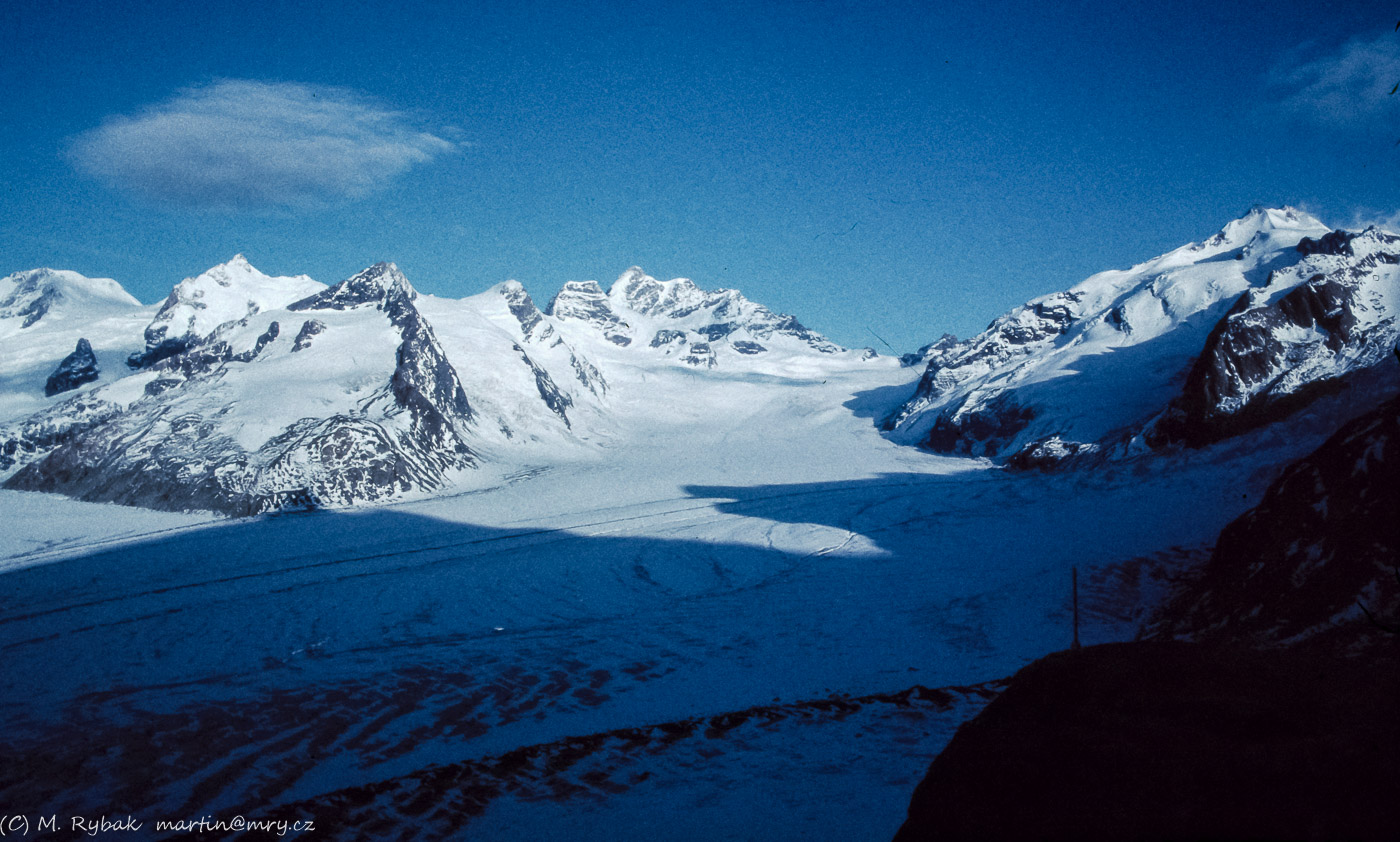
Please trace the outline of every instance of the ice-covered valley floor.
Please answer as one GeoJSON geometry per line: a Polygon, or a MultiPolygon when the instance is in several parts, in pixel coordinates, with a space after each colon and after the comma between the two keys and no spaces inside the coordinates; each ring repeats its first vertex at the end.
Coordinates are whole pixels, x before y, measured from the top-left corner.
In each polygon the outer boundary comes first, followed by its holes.
{"type": "Polygon", "coordinates": [[[529,467],[475,474],[471,491],[383,507],[230,520],[85,504],[43,495],[1,492],[0,689],[0,800],[14,813],[162,818],[318,816],[317,838],[592,839],[889,839],[899,825],[914,785],[957,726],[983,705],[994,681],[1069,641],[1069,567],[1080,568],[1087,643],[1129,638],[1161,572],[1199,556],[1226,522],[1251,505],[1284,456],[1308,445],[1283,438],[1072,475],[1012,474],[980,461],[935,456],[881,439],[874,422],[911,395],[918,372],[877,360],[833,372],[766,376],[659,369],[616,380],[617,425],[605,437],[529,467]]]}

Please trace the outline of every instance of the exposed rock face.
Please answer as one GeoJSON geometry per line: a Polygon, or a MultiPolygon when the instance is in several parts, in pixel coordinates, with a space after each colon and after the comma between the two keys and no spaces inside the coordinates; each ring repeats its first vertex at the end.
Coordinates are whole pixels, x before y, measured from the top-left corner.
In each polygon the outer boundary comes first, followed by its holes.
{"type": "Polygon", "coordinates": [[[39,271],[20,277],[16,277],[17,283],[10,293],[0,303],[0,317],[15,318],[22,319],[21,327],[26,328],[35,324],[47,313],[59,295],[54,287],[45,284],[46,277],[39,271]]]}
{"type": "Polygon", "coordinates": [[[948,335],[920,350],[917,357],[927,363],[913,398],[882,423],[882,430],[894,431],[923,416],[925,430],[920,444],[936,452],[970,455],[998,456],[1036,416],[1035,409],[1022,406],[1008,389],[963,388],[997,370],[1015,366],[1065,334],[1080,315],[1077,306],[1085,295],[1073,291],[1056,294],[1030,303],[995,320],[983,334],[961,343],[948,335]]]}
{"type": "Polygon", "coordinates": [[[1048,470],[1060,467],[1069,460],[1082,455],[1095,452],[1099,449],[1097,445],[1078,442],[1066,441],[1057,436],[1029,443],[1006,460],[1007,467],[1025,470],[1048,470]]]}
{"type": "Polygon", "coordinates": [[[131,356],[127,363],[133,368],[143,368],[177,355],[208,337],[223,324],[251,317],[263,311],[284,307],[291,302],[323,289],[324,285],[305,277],[270,277],[252,267],[242,254],[199,275],[185,279],[175,286],[145,331],[145,351],[131,356]]]}
{"type": "Polygon", "coordinates": [[[515,349],[519,352],[523,361],[531,370],[534,375],[537,389],[541,398],[547,407],[564,421],[566,425],[570,425],[566,410],[573,405],[572,397],[560,390],[547,371],[530,358],[520,346],[516,344],[515,349]]]}
{"type": "Polygon", "coordinates": [[[610,342],[623,347],[631,344],[630,327],[613,309],[610,301],[596,281],[572,281],[565,284],[547,308],[547,314],[558,319],[583,322],[599,332],[610,342]]]}
{"type": "MultiPolygon", "coordinates": [[[[537,348],[544,348],[549,356],[566,354],[569,366],[578,382],[595,396],[602,396],[607,390],[607,383],[601,372],[560,336],[551,322],[537,307],[528,292],[517,281],[508,281],[498,287],[508,311],[518,324],[522,341],[537,348]]],[[[555,385],[545,369],[521,349],[521,354],[536,373],[536,383],[549,408],[567,422],[564,410],[572,404],[572,399],[555,385]]],[[[613,319],[603,317],[604,333],[621,326],[613,313],[613,319]]],[[[569,313],[579,312],[567,298],[562,307],[569,313]]],[[[595,301],[589,307],[596,305],[606,308],[606,302],[599,303],[595,301]]]]}
{"type": "Polygon", "coordinates": [[[0,428],[0,472],[6,472],[41,457],[50,451],[114,417],[124,410],[122,405],[95,397],[90,393],[81,393],[27,419],[11,429],[0,428]]]}
{"type": "Polygon", "coordinates": [[[1180,643],[1155,642],[1099,646],[1049,655],[1019,671],[1003,694],[957,732],[915,791],[896,842],[933,840],[1318,839],[1390,840],[1400,822],[1400,807],[1392,793],[1400,768],[1400,721],[1393,715],[1400,674],[1391,664],[1349,660],[1315,652],[1247,652],[1180,643]]]}
{"type": "Polygon", "coordinates": [[[681,357],[681,361],[689,365],[706,368],[713,368],[716,364],[715,354],[708,343],[698,342],[690,345],[687,353],[681,357]]]}
{"type": "Polygon", "coordinates": [[[1302,404],[1340,376],[1385,360],[1400,334],[1387,302],[1400,286],[1400,238],[1372,229],[1357,235],[1337,231],[1318,242],[1304,240],[1297,249],[1301,254],[1333,256],[1331,271],[1313,273],[1303,282],[1281,291],[1270,288],[1287,277],[1272,277],[1270,286],[1245,292],[1213,330],[1187,377],[1185,387],[1149,433],[1150,443],[1180,441],[1197,446],[1266,423],[1302,404]],[[1337,262],[1336,255],[1355,259],[1337,262]]]}
{"type": "Polygon", "coordinates": [[[303,350],[311,346],[313,337],[326,331],[326,326],[324,322],[316,319],[309,319],[303,323],[294,340],[293,352],[303,350]]]}
{"type": "Polygon", "coordinates": [[[141,304],[113,280],[104,278],[88,278],[75,272],[42,268],[15,273],[0,279],[0,320],[18,319],[21,329],[33,327],[53,311],[80,311],[89,317],[137,309],[141,304]]]}
{"type": "Polygon", "coordinates": [[[405,281],[392,263],[381,262],[331,287],[287,304],[287,309],[296,312],[311,310],[345,310],[372,304],[382,310],[388,309],[390,292],[397,298],[407,297],[410,302],[418,295],[405,281]]]}
{"type": "Polygon", "coordinates": [[[1160,635],[1215,641],[1275,645],[1316,638],[1344,638],[1349,646],[1364,638],[1380,644],[1392,643],[1363,617],[1358,600],[1379,616],[1393,618],[1400,626],[1400,587],[1395,566],[1400,563],[1400,432],[1400,398],[1394,398],[1349,423],[1312,454],[1289,467],[1268,489],[1261,503],[1225,528],[1201,577],[1162,611],[1155,631],[1160,635]]]}
{"type": "Polygon", "coordinates": [[[100,375],[96,358],[87,339],[79,339],[74,351],[62,360],[56,370],[47,380],[45,386],[45,395],[50,397],[99,379],[100,375]]]}
{"type": "Polygon", "coordinates": [[[528,341],[543,341],[549,339],[554,333],[553,327],[547,323],[531,297],[521,284],[510,280],[501,286],[501,294],[506,301],[508,310],[518,321],[523,337],[528,341]]]}
{"type": "Polygon", "coordinates": [[[1326,391],[1336,379],[1383,360],[1399,335],[1394,309],[1400,301],[1400,237],[1373,228],[1362,232],[1331,231],[1309,215],[1290,209],[1255,209],[1202,243],[1189,245],[1127,270],[1100,273],[1070,290],[1036,299],[996,319],[984,333],[963,342],[940,340],[907,360],[927,366],[912,399],[884,420],[881,427],[897,441],[948,453],[979,455],[1048,468],[1043,443],[1055,440],[1096,445],[1109,455],[1174,443],[1204,444],[1289,414],[1326,391]]]}
{"type": "Polygon", "coordinates": [[[921,366],[925,367],[936,358],[940,358],[944,353],[953,349],[960,343],[955,335],[945,333],[937,340],[922,347],[915,352],[901,355],[900,360],[901,365],[906,367],[921,366]]]}

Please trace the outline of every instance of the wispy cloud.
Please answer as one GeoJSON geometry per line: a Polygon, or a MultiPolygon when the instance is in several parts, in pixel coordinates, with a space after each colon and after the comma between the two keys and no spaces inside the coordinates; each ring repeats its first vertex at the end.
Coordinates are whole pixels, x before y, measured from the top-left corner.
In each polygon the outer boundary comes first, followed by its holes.
{"type": "Polygon", "coordinates": [[[1275,70],[1271,80],[1281,98],[1278,104],[1284,112],[1325,124],[1342,125],[1363,123],[1388,115],[1400,117],[1400,94],[1392,96],[1388,93],[1400,80],[1400,36],[1388,34],[1373,40],[1354,39],[1331,54],[1309,58],[1299,52],[1275,70]]]}
{"type": "Polygon", "coordinates": [[[1400,232],[1400,211],[1382,212],[1363,210],[1355,213],[1349,227],[1353,229],[1362,229],[1373,225],[1391,232],[1400,232]]]}
{"type": "Polygon", "coordinates": [[[190,206],[238,208],[313,205],[360,197],[376,191],[409,168],[456,148],[451,142],[415,128],[409,118],[346,88],[224,79],[205,86],[181,90],[173,98],[131,116],[118,116],[75,138],[69,149],[70,160],[81,170],[112,186],[155,200],[190,206]]]}

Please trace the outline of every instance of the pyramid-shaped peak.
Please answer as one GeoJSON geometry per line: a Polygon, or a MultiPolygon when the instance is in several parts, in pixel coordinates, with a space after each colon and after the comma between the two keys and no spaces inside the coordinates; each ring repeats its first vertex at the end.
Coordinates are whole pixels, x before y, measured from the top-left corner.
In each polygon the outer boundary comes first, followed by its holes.
{"type": "Polygon", "coordinates": [[[393,262],[379,262],[327,289],[289,305],[288,309],[295,310],[328,309],[342,310],[371,304],[379,305],[392,299],[411,301],[417,298],[417,292],[393,262]]]}
{"type": "Polygon", "coordinates": [[[186,278],[182,283],[186,285],[210,281],[226,287],[242,285],[251,282],[261,282],[271,279],[255,267],[251,265],[243,254],[239,253],[223,263],[217,264],[197,275],[186,278]]]}

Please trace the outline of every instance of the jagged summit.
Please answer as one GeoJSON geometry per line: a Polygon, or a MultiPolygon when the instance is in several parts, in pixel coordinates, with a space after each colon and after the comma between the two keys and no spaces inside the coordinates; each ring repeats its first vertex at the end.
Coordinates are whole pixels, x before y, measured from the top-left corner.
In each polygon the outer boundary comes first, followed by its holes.
{"type": "Polygon", "coordinates": [[[620,304],[644,315],[673,315],[681,311],[702,306],[706,296],[689,278],[678,278],[663,282],[648,275],[639,267],[631,267],[615,281],[608,291],[608,297],[615,304],[620,304]]]}
{"type": "Polygon", "coordinates": [[[545,312],[562,323],[575,323],[619,347],[636,346],[694,367],[707,368],[723,367],[723,360],[763,359],[772,351],[801,355],[810,354],[835,355],[846,350],[805,327],[794,316],[778,314],[730,289],[703,290],[687,277],[662,282],[634,266],[623,272],[605,293],[597,281],[575,281],[565,284],[545,312]]]}
{"type": "Polygon", "coordinates": [[[342,281],[334,286],[287,305],[287,309],[295,311],[315,309],[328,309],[341,310],[373,303],[384,309],[391,302],[397,300],[411,301],[417,298],[417,292],[393,262],[380,262],[342,281]]]}
{"type": "Polygon", "coordinates": [[[567,281],[547,306],[545,314],[559,320],[581,322],[602,334],[605,339],[619,346],[626,346],[632,344],[631,326],[615,312],[611,301],[596,281],[567,281]]]}

